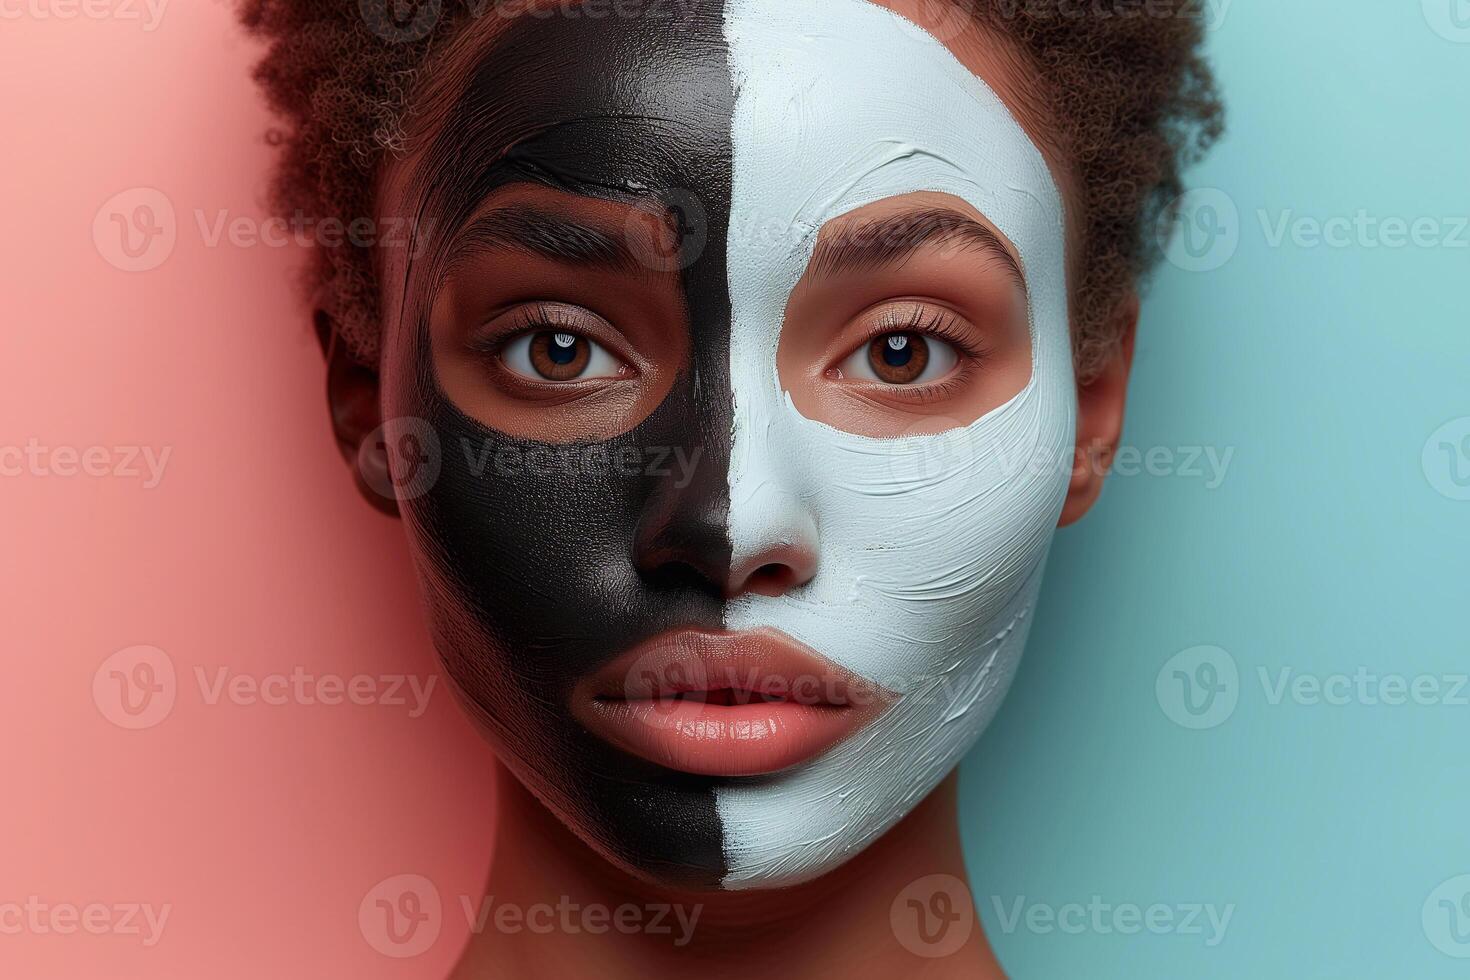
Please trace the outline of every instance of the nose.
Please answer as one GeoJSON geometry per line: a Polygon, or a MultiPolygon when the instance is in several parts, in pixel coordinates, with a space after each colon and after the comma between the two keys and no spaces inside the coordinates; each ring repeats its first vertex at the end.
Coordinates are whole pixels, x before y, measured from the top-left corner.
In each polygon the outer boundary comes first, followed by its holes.
{"type": "Polygon", "coordinates": [[[757,507],[765,519],[748,523],[748,532],[733,534],[729,519],[731,504],[726,487],[701,488],[696,484],[654,497],[639,523],[634,540],[635,564],[646,583],[660,588],[691,587],[727,600],[746,594],[779,596],[810,581],[817,571],[816,526],[809,513],[794,498],[768,485],[739,502],[742,508],[757,507]]]}
{"type": "Polygon", "coordinates": [[[817,529],[809,511],[794,495],[770,482],[764,481],[731,497],[731,513],[756,516],[754,520],[730,521],[731,557],[726,583],[726,598],[732,598],[744,594],[779,596],[808,583],[817,572],[817,529]]]}
{"type": "Polygon", "coordinates": [[[720,500],[702,495],[682,494],[657,497],[651,502],[634,532],[634,562],[644,582],[655,589],[690,589],[723,599],[723,585],[730,563],[730,548],[724,529],[725,508],[720,500]]]}

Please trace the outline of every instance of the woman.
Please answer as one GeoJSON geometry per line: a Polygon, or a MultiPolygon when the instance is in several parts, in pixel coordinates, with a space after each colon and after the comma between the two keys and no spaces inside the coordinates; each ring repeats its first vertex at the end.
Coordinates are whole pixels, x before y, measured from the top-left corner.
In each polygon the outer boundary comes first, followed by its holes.
{"type": "Polygon", "coordinates": [[[371,2],[339,13],[264,0],[247,5],[246,23],[275,41],[259,76],[287,119],[280,207],[409,230],[321,255],[316,293],[335,432],[369,499],[404,516],[444,670],[514,778],[501,781],[497,855],[487,891],[503,903],[677,904],[699,916],[682,945],[649,930],[482,931],[469,945],[460,975],[638,975],[694,968],[713,974],[1000,976],[965,895],[952,772],[999,707],[1025,642],[1053,529],[1080,518],[1096,498],[1121,425],[1147,227],[1179,189],[1178,168],[1218,134],[1218,115],[1188,4],[1099,6],[852,0],[686,0],[685,4],[534,2],[424,6],[396,21],[371,2]]]}

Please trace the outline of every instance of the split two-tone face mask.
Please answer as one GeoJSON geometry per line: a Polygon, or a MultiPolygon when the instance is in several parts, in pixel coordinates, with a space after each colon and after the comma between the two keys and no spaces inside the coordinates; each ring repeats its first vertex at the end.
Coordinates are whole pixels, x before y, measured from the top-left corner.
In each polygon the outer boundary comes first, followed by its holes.
{"type": "Polygon", "coordinates": [[[566,3],[500,20],[450,81],[432,128],[402,167],[400,198],[423,236],[386,278],[384,416],[438,439],[437,475],[401,495],[439,652],[461,696],[516,776],[591,847],[636,875],[678,886],[740,888],[789,886],[830,871],[882,835],[945,778],[991,719],[1018,665],[1067,484],[1076,408],[1069,346],[1062,201],[1042,155],[996,94],[933,36],[868,0],[714,0],[649,6],[644,17],[581,17],[566,3]]]}

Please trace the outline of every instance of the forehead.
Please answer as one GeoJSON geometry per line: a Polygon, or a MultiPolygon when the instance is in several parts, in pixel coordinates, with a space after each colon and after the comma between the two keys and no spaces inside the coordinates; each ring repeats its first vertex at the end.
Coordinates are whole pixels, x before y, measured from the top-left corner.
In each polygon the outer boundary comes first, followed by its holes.
{"type": "MultiPolygon", "coordinates": [[[[727,132],[731,99],[729,38],[734,20],[751,19],[753,6],[727,0],[512,0],[486,5],[430,62],[413,100],[408,129],[413,154],[390,163],[382,175],[380,201],[402,196],[413,164],[431,148],[452,149],[477,127],[510,139],[541,131],[540,149],[554,162],[582,143],[598,153],[601,172],[623,175],[635,186],[652,174],[676,178],[701,158],[729,153],[727,132]]],[[[934,30],[951,56],[991,87],[1043,152],[1058,182],[1071,194],[1071,175],[1052,139],[1054,127],[1038,104],[1036,82],[1015,42],[979,25],[965,0],[839,0],[831,5],[836,20],[855,7],[883,7],[934,30]]],[[[905,113],[944,112],[927,97],[901,107],[905,113]]],[[[856,57],[879,65],[892,52],[858,50],[856,57]]],[[[781,66],[781,71],[796,72],[801,66],[781,66]]]]}
{"type": "Polygon", "coordinates": [[[473,202],[457,199],[452,181],[458,177],[462,192],[483,194],[498,184],[517,179],[541,182],[592,196],[635,197],[659,190],[717,181],[730,170],[728,124],[734,100],[725,39],[722,2],[633,5],[638,16],[588,16],[584,5],[516,5],[513,17],[488,13],[475,21],[433,72],[432,123],[424,130],[417,184],[420,192],[448,194],[439,204],[460,211],[473,202]],[[466,173],[481,178],[465,185],[466,173]]]}
{"type": "MultiPolygon", "coordinates": [[[[693,0],[591,4],[562,1],[488,6],[429,64],[409,122],[409,154],[391,163],[380,178],[378,203],[384,214],[406,214],[443,236],[462,226],[489,195],[508,182],[527,181],[612,200],[661,198],[682,216],[692,200],[709,233],[731,236],[731,260],[782,260],[777,249],[740,250],[736,238],[777,239],[804,252],[822,223],[885,196],[919,190],[954,193],[989,217],[1008,210],[1046,211],[1041,236],[1068,239],[1057,278],[1068,292],[1076,280],[1077,230],[1068,176],[1035,112],[1031,78],[1010,42],[949,14],[939,39],[916,26],[936,5],[930,0],[693,0]]],[[[402,256],[386,256],[386,304],[397,306],[402,256]]]]}

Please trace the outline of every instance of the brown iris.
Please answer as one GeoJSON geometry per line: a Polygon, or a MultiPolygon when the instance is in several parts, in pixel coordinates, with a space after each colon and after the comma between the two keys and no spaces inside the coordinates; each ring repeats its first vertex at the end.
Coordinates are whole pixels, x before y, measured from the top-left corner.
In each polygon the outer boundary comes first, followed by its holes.
{"type": "Polygon", "coordinates": [[[893,384],[910,384],[922,375],[929,361],[929,346],[920,334],[906,332],[884,334],[874,339],[869,346],[869,362],[877,377],[882,381],[893,384]]]}
{"type": "Polygon", "coordinates": [[[566,331],[543,331],[534,335],[529,345],[529,359],[533,368],[544,378],[555,381],[575,380],[586,368],[591,356],[591,344],[584,338],[566,331]]]}

